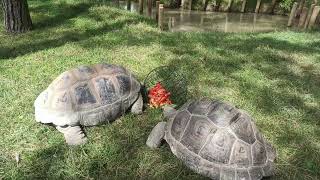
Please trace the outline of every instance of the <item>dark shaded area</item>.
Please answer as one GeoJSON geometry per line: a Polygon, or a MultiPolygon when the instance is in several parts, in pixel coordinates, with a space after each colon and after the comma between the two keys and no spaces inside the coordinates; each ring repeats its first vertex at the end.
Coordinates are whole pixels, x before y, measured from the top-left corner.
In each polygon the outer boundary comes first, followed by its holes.
{"type": "MultiPolygon", "coordinates": [[[[83,41],[88,39],[97,35],[101,35],[122,28],[126,25],[131,24],[136,24],[142,22],[151,22],[151,20],[147,18],[143,17],[131,17],[114,23],[110,23],[109,24],[107,20],[102,27],[96,28],[92,28],[88,27],[85,31],[82,30],[78,31],[70,26],[70,31],[65,31],[61,33],[57,33],[56,30],[60,26],[68,24],[70,19],[83,15],[90,18],[94,21],[105,21],[105,19],[98,15],[89,14],[88,10],[96,4],[92,3],[83,3],[72,5],[63,3],[61,4],[55,4],[49,3],[46,5],[42,5],[35,7],[30,6],[30,11],[36,13],[44,13],[48,11],[58,13],[53,16],[43,17],[38,21],[34,21],[34,26],[35,26],[33,34],[24,34],[25,38],[30,38],[31,42],[29,41],[24,42],[24,41],[17,43],[18,45],[14,47],[6,47],[6,44],[0,44],[0,60],[3,59],[15,58],[15,57],[24,55],[31,52],[36,52],[41,50],[48,49],[61,46],[67,43],[83,41]],[[54,38],[50,37],[50,33],[52,33],[54,38]]],[[[114,10],[108,18],[115,19],[123,14],[114,10]]]]}
{"type": "Polygon", "coordinates": [[[46,14],[46,12],[50,12],[53,11],[58,14],[57,15],[51,16],[49,16],[38,21],[34,24],[36,30],[43,30],[61,25],[65,23],[69,20],[78,16],[85,14],[87,14],[90,7],[94,5],[94,4],[83,3],[75,4],[69,4],[61,2],[61,3],[53,5],[52,3],[48,2],[49,3],[39,5],[35,7],[31,7],[30,10],[34,13],[41,13],[46,14]]]}
{"type": "Polygon", "coordinates": [[[57,174],[53,177],[50,173],[50,172],[57,164],[62,165],[64,164],[65,159],[66,151],[68,151],[63,144],[63,143],[59,144],[56,144],[50,147],[44,149],[40,151],[36,152],[31,156],[32,160],[30,164],[27,164],[28,167],[23,171],[19,172],[18,176],[22,176],[19,178],[36,179],[46,179],[50,178],[59,179],[63,179],[65,174],[57,174]]]}
{"type": "MultiPolygon", "coordinates": [[[[92,128],[85,128],[89,137],[89,142],[81,146],[68,146],[63,142],[63,138],[58,139],[61,143],[55,142],[48,147],[28,155],[28,161],[23,161],[23,167],[14,176],[18,178],[37,179],[107,179],[169,179],[183,177],[190,179],[207,179],[191,171],[171,153],[167,144],[164,144],[157,152],[159,158],[154,162],[150,159],[144,159],[144,154],[149,154],[152,150],[145,146],[140,145],[145,144],[148,134],[151,130],[158,119],[154,118],[148,122],[140,117],[130,117],[137,120],[132,122],[128,121],[123,124],[114,123],[92,128]],[[170,164],[166,172],[156,173],[158,170],[153,167],[160,163],[170,164]],[[69,172],[68,166],[75,165],[79,168],[79,172],[69,172]],[[177,176],[167,171],[178,171],[181,173],[177,176]],[[122,130],[126,128],[130,129],[127,132],[122,130]],[[140,166],[145,166],[145,170],[140,166]],[[86,173],[83,175],[84,168],[86,173]],[[150,160],[151,164],[148,164],[150,160]]],[[[159,113],[150,113],[146,116],[159,116],[159,113]]],[[[151,155],[149,158],[153,158],[151,155]]]]}

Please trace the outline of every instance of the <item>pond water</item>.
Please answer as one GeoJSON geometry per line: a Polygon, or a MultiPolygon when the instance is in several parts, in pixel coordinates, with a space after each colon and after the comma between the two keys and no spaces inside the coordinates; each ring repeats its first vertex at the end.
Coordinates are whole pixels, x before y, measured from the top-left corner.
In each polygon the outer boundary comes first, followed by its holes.
{"type": "MultiPolygon", "coordinates": [[[[266,14],[244,13],[231,13],[200,11],[173,9],[165,9],[165,21],[164,19],[165,26],[168,31],[210,31],[233,32],[264,32],[279,31],[287,29],[288,16],[270,15],[266,14]]],[[[128,7],[126,1],[120,1],[120,8],[127,9],[133,12],[138,12],[138,4],[134,2],[131,2],[131,6],[128,7]]],[[[152,12],[153,12],[152,17],[155,18],[155,7],[152,12]]],[[[144,13],[146,16],[147,7],[144,7],[144,13]]]]}

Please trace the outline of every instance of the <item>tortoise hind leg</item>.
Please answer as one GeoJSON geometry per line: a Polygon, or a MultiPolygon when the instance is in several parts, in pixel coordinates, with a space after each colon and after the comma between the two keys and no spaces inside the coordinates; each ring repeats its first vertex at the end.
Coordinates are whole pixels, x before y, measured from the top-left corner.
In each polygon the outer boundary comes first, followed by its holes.
{"type": "Polygon", "coordinates": [[[87,139],[83,131],[80,126],[56,126],[56,128],[59,132],[63,133],[67,144],[70,145],[78,145],[85,144],[87,140],[87,139]]]}
{"type": "Polygon", "coordinates": [[[143,109],[143,99],[141,94],[140,93],[138,98],[132,106],[131,108],[131,112],[134,114],[141,114],[143,109]]]}
{"type": "Polygon", "coordinates": [[[164,138],[165,134],[165,130],[166,122],[159,122],[153,129],[148,137],[146,144],[149,147],[155,149],[153,148],[158,148],[161,144],[161,142],[164,138]]]}

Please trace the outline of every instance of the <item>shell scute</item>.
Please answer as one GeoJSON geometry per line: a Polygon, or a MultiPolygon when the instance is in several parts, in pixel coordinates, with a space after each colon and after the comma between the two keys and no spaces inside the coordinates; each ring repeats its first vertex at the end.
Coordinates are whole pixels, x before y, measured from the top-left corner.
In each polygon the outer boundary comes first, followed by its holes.
{"type": "Polygon", "coordinates": [[[256,142],[252,147],[252,153],[253,161],[253,165],[260,165],[265,164],[267,159],[266,150],[264,146],[260,142],[256,142]]]}
{"type": "Polygon", "coordinates": [[[180,111],[175,117],[173,121],[174,122],[171,129],[171,132],[174,138],[179,141],[182,135],[183,135],[184,129],[185,129],[187,124],[189,121],[191,116],[190,115],[187,111],[180,111]]]}
{"type": "Polygon", "coordinates": [[[230,105],[221,102],[217,102],[210,107],[207,115],[210,120],[215,124],[220,127],[225,127],[230,125],[233,120],[239,116],[239,111],[230,105]]]}
{"type": "Polygon", "coordinates": [[[121,73],[128,74],[127,72],[123,67],[111,64],[99,64],[95,66],[97,67],[95,68],[99,69],[99,73],[102,74],[106,75],[117,74],[121,73]]]}
{"type": "Polygon", "coordinates": [[[232,154],[230,162],[230,164],[234,164],[239,166],[248,167],[250,166],[252,162],[251,155],[251,149],[250,145],[247,144],[238,140],[239,141],[236,141],[234,145],[232,154]]]}
{"type": "Polygon", "coordinates": [[[264,177],[265,176],[272,176],[274,174],[275,170],[275,166],[273,162],[271,161],[267,161],[266,165],[262,167],[264,177]]]}
{"type": "Polygon", "coordinates": [[[114,84],[111,79],[112,78],[101,77],[96,79],[95,78],[94,84],[95,82],[95,87],[97,88],[97,92],[101,101],[101,104],[111,104],[118,100],[119,98],[117,94],[115,85],[114,84]]]}
{"type": "Polygon", "coordinates": [[[261,179],[263,178],[263,171],[261,167],[253,167],[249,168],[249,173],[252,180],[261,179]]]}
{"type": "Polygon", "coordinates": [[[77,80],[70,71],[67,71],[63,73],[58,76],[49,86],[49,88],[55,90],[55,91],[58,90],[65,90],[67,89],[77,82],[77,80]]]}
{"type": "Polygon", "coordinates": [[[213,133],[212,133],[207,142],[199,154],[200,156],[209,161],[212,162],[222,163],[227,164],[229,161],[230,156],[231,152],[231,148],[236,139],[232,134],[226,131],[220,129],[213,133]]]}
{"type": "Polygon", "coordinates": [[[124,109],[121,103],[121,101],[118,101],[116,102],[111,105],[110,104],[110,108],[106,108],[104,111],[106,119],[110,120],[114,120],[115,119],[121,115],[125,109],[125,107],[124,109]]]}
{"type": "Polygon", "coordinates": [[[130,93],[131,86],[131,82],[130,77],[123,75],[118,75],[117,77],[116,75],[117,82],[118,80],[119,88],[119,94],[121,97],[128,96],[130,93]]]}
{"type": "Polygon", "coordinates": [[[97,103],[97,101],[95,97],[92,92],[92,91],[89,86],[88,83],[84,83],[82,84],[78,84],[74,89],[75,96],[76,102],[78,106],[84,106],[93,104],[97,103]]]}
{"type": "Polygon", "coordinates": [[[90,112],[86,112],[82,113],[82,117],[80,121],[80,124],[86,126],[94,126],[99,124],[102,123],[105,118],[105,117],[104,113],[102,109],[98,109],[100,110],[95,110],[90,112]]]}
{"type": "Polygon", "coordinates": [[[186,146],[189,150],[197,154],[206,142],[206,139],[210,132],[211,132],[215,129],[214,128],[211,124],[206,118],[199,116],[192,116],[181,139],[181,143],[186,146]]]}
{"type": "Polygon", "coordinates": [[[72,101],[69,95],[68,91],[63,91],[54,94],[51,103],[51,108],[56,110],[71,111],[73,107],[72,106],[72,101]]]}
{"type": "Polygon", "coordinates": [[[96,71],[93,67],[85,66],[79,66],[79,67],[74,69],[73,71],[72,69],[72,72],[76,77],[78,81],[83,81],[91,79],[96,76],[97,76],[97,72],[96,71]]]}
{"type": "Polygon", "coordinates": [[[242,113],[231,125],[231,128],[235,134],[236,134],[238,138],[244,141],[249,144],[253,144],[256,141],[251,123],[251,121],[250,117],[246,114],[242,113]]]}
{"type": "Polygon", "coordinates": [[[212,101],[210,100],[204,100],[200,101],[195,101],[189,104],[191,105],[188,106],[188,110],[191,114],[200,115],[205,115],[207,112],[209,107],[212,103],[212,101]]]}
{"type": "Polygon", "coordinates": [[[221,174],[220,178],[221,177],[220,179],[225,180],[234,180],[235,178],[235,169],[233,168],[227,167],[223,167],[221,170],[221,174]]]}
{"type": "Polygon", "coordinates": [[[249,180],[250,178],[249,173],[247,169],[237,169],[236,172],[236,178],[234,179],[239,180],[249,180]]]}

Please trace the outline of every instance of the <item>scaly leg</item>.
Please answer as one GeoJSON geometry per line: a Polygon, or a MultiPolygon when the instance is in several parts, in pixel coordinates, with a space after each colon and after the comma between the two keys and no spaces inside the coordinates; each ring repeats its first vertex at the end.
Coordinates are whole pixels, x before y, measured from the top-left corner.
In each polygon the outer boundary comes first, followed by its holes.
{"type": "Polygon", "coordinates": [[[155,149],[153,148],[158,148],[161,144],[161,142],[164,138],[165,134],[165,130],[166,122],[159,122],[153,129],[150,134],[148,138],[146,143],[148,147],[152,148],[155,149]]]}
{"type": "Polygon", "coordinates": [[[87,140],[87,139],[83,131],[80,126],[56,126],[56,129],[62,133],[63,133],[67,144],[70,145],[78,145],[85,144],[87,140]]]}

